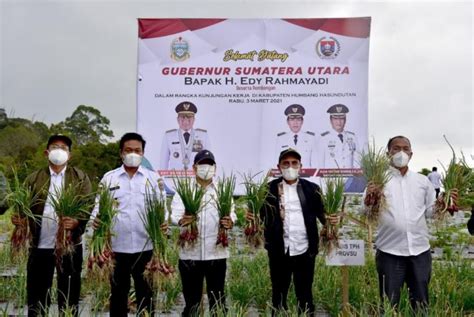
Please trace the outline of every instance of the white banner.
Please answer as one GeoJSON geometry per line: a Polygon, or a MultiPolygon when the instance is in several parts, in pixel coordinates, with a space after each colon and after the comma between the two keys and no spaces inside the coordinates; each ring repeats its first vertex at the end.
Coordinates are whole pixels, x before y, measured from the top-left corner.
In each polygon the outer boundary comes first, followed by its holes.
{"type": "Polygon", "coordinates": [[[192,166],[194,155],[201,149],[208,149],[214,153],[219,170],[227,173],[258,172],[276,168],[279,152],[290,147],[295,148],[302,154],[303,176],[309,177],[322,176],[329,171],[337,171],[346,176],[360,174],[358,157],[368,140],[368,65],[370,18],[337,19],[139,19],[137,103],[137,130],[147,139],[146,156],[153,169],[158,170],[163,177],[192,166]]]}

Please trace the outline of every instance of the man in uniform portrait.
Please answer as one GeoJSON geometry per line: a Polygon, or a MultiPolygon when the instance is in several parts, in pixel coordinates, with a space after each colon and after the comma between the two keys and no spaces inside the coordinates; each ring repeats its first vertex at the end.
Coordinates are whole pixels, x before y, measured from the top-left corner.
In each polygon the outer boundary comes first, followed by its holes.
{"type": "Polygon", "coordinates": [[[178,104],[175,109],[177,115],[178,129],[172,129],[165,132],[162,143],[160,159],[160,169],[165,170],[179,170],[190,169],[194,160],[195,154],[205,149],[210,149],[210,144],[207,132],[207,130],[197,128],[193,129],[197,107],[191,102],[185,101],[178,104]]]}
{"type": "Polygon", "coordinates": [[[301,162],[303,167],[306,168],[311,167],[311,157],[313,154],[313,145],[315,138],[315,133],[310,131],[302,131],[302,127],[304,122],[305,108],[298,104],[292,104],[285,109],[284,113],[287,118],[287,123],[290,131],[277,133],[277,137],[275,153],[275,157],[278,158],[281,152],[290,148],[296,149],[301,155],[301,162]]]}
{"type": "Polygon", "coordinates": [[[345,130],[346,119],[346,115],[349,111],[348,107],[342,104],[335,104],[328,109],[327,111],[330,115],[331,130],[321,133],[320,137],[317,143],[316,157],[317,161],[313,161],[313,166],[321,168],[359,168],[360,165],[358,153],[360,150],[356,134],[353,132],[345,130]]]}

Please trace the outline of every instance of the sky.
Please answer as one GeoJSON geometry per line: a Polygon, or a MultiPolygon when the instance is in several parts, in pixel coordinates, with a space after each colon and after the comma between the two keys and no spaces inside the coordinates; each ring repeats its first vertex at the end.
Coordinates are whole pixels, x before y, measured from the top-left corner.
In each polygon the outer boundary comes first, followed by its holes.
{"type": "Polygon", "coordinates": [[[473,5],[471,1],[301,1],[229,0],[159,1],[66,0],[58,1],[32,0],[0,0],[0,107],[5,109],[9,117],[20,117],[42,121],[49,124],[64,120],[81,104],[93,106],[111,121],[111,128],[118,139],[123,133],[136,130],[137,18],[296,18],[371,17],[369,68],[369,138],[373,138],[377,146],[384,146],[391,136],[404,135],[410,138],[414,154],[410,166],[414,170],[449,164],[451,152],[443,137],[444,133],[457,151],[463,151],[470,165],[474,167],[473,44],[473,5]]]}

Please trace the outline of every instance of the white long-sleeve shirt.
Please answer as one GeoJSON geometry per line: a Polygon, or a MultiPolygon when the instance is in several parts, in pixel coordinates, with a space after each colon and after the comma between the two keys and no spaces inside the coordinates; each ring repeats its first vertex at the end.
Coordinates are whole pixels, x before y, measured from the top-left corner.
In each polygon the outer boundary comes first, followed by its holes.
{"type": "MultiPolygon", "coordinates": [[[[223,247],[220,245],[216,245],[217,237],[219,226],[219,214],[214,199],[216,199],[216,192],[215,187],[212,183],[206,187],[206,191],[202,201],[203,201],[202,209],[199,213],[197,222],[198,232],[198,236],[195,244],[191,247],[181,247],[179,253],[180,260],[211,260],[227,258],[229,257],[229,252],[228,247],[223,247]]],[[[171,205],[171,219],[172,223],[177,225],[179,221],[183,216],[185,211],[184,205],[178,193],[176,193],[173,198],[171,205]]],[[[233,222],[237,220],[233,205],[230,216],[233,222]]]]}
{"type": "Polygon", "coordinates": [[[289,250],[289,255],[294,256],[302,254],[308,250],[308,241],[306,227],[304,222],[304,218],[300,201],[297,191],[297,182],[291,185],[283,181],[283,196],[285,212],[284,225],[284,242],[285,250],[289,250]]]}
{"type": "MultiPolygon", "coordinates": [[[[145,213],[145,194],[148,188],[149,191],[154,190],[163,197],[166,197],[165,193],[160,193],[158,186],[158,173],[140,166],[135,174],[130,178],[123,166],[114,170],[107,172],[101,180],[101,184],[109,187],[114,197],[118,203],[118,212],[114,220],[112,230],[113,234],[112,239],[112,251],[128,254],[151,250],[152,245],[143,223],[143,217],[145,213]]],[[[92,217],[95,217],[98,211],[98,205],[96,204],[92,217]]]]}
{"type": "Polygon", "coordinates": [[[432,216],[435,202],[435,192],[433,186],[426,176],[409,170],[403,177],[398,169],[390,167],[391,177],[384,190],[385,197],[387,202],[385,210],[381,210],[379,218],[378,232],[375,243],[377,248],[384,252],[400,256],[414,256],[426,251],[430,248],[428,236],[428,230],[426,218],[432,216]]]}
{"type": "Polygon", "coordinates": [[[57,216],[51,201],[51,194],[57,199],[57,195],[63,190],[65,178],[65,172],[67,167],[63,168],[59,173],[55,173],[50,166],[50,185],[48,191],[48,195],[46,200],[44,209],[41,221],[42,222],[38,246],[38,249],[54,249],[55,247],[56,236],[58,228],[57,216]]]}

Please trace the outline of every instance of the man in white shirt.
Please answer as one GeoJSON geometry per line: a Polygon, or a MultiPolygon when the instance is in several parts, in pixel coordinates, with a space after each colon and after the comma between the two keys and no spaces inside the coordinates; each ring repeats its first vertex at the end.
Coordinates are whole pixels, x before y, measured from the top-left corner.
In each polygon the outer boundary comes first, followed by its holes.
{"type": "MultiPolygon", "coordinates": [[[[398,306],[400,298],[400,293],[404,283],[408,285],[410,304],[414,310],[426,310],[428,305],[428,286],[431,275],[431,263],[432,263],[426,218],[432,216],[435,202],[435,192],[431,183],[426,176],[409,170],[408,163],[413,154],[410,142],[405,136],[397,136],[390,139],[387,146],[389,156],[391,160],[391,178],[384,188],[384,194],[386,198],[386,208],[380,211],[380,215],[378,227],[378,232],[375,243],[377,249],[376,262],[379,280],[380,295],[382,299],[387,296],[393,306],[398,306]]],[[[374,186],[368,185],[367,193],[375,190],[374,186]]]]}
{"type": "MultiPolygon", "coordinates": [[[[147,190],[159,192],[158,179],[157,173],[141,166],[146,142],[139,133],[127,133],[120,139],[120,155],[124,164],[116,169],[106,173],[101,181],[102,186],[108,186],[118,204],[118,212],[114,220],[112,242],[112,247],[115,263],[113,275],[111,281],[110,316],[127,316],[128,310],[128,295],[130,287],[130,276],[132,276],[136,293],[137,307],[137,314],[141,315],[145,313],[152,314],[153,308],[153,292],[143,275],[146,265],[152,257],[152,245],[142,220],[145,212],[145,194],[147,190]]],[[[92,216],[96,216],[98,209],[97,205],[92,216]]],[[[94,220],[94,228],[101,225],[94,220]]]]}
{"type": "MultiPolygon", "coordinates": [[[[179,267],[185,304],[182,316],[199,316],[199,308],[201,301],[204,278],[206,281],[206,286],[211,316],[218,315],[218,310],[226,312],[224,291],[226,270],[226,260],[229,256],[229,249],[216,244],[219,226],[223,226],[226,229],[232,229],[234,221],[237,219],[232,207],[231,215],[221,218],[215,204],[216,189],[213,183],[216,167],[214,155],[209,150],[203,150],[195,155],[193,169],[196,175],[196,182],[205,189],[205,194],[202,200],[202,206],[197,218],[198,236],[196,242],[191,246],[182,246],[179,251],[179,267]]],[[[185,207],[179,194],[175,194],[171,206],[171,223],[184,227],[193,221],[194,216],[185,214],[185,207]]]]}
{"type": "Polygon", "coordinates": [[[441,176],[437,171],[437,167],[433,167],[432,170],[432,172],[428,174],[428,178],[431,182],[436,192],[436,198],[438,198],[439,192],[440,194],[441,180],[441,176]]]}
{"type": "Polygon", "coordinates": [[[72,255],[66,255],[58,259],[55,253],[56,239],[58,224],[56,213],[51,202],[51,196],[56,195],[66,186],[74,186],[85,205],[91,203],[87,198],[91,193],[91,184],[87,175],[79,169],[68,165],[71,154],[72,140],[63,134],[50,135],[44,155],[48,158],[48,166],[32,173],[26,178],[25,183],[32,192],[34,200],[30,208],[36,218],[24,218],[17,216],[12,216],[12,222],[16,225],[28,221],[31,237],[29,254],[27,266],[27,286],[28,316],[42,316],[47,315],[51,300],[51,290],[55,268],[56,268],[58,309],[62,315],[65,309],[71,311],[73,316],[79,316],[78,305],[81,285],[82,255],[82,245],[81,238],[88,220],[88,214],[77,218],[67,217],[61,218],[65,229],[71,231],[74,248],[72,255]]]}

